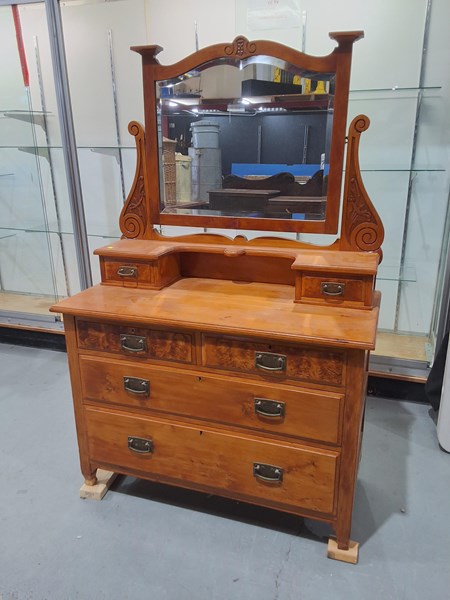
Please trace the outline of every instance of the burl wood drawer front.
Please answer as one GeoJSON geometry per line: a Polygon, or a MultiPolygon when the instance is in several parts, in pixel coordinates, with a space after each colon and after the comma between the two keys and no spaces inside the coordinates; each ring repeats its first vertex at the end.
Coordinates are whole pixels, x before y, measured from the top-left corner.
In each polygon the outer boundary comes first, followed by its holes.
{"type": "Polygon", "coordinates": [[[200,372],[189,372],[161,366],[143,365],[121,361],[104,360],[82,355],[80,363],[83,397],[88,400],[175,414],[270,432],[279,435],[287,435],[334,444],[340,442],[341,418],[343,396],[339,394],[315,392],[311,390],[295,389],[289,386],[270,386],[252,381],[208,375],[200,372]]]}
{"type": "Polygon", "coordinates": [[[174,423],[161,419],[127,415],[123,413],[88,407],[86,411],[90,458],[93,462],[106,467],[128,469],[135,473],[147,474],[151,479],[190,483],[219,491],[226,491],[231,495],[243,496],[297,507],[331,515],[334,510],[334,494],[338,460],[338,452],[314,450],[294,444],[271,443],[254,437],[226,433],[207,427],[201,428],[174,423]]]}
{"type": "Polygon", "coordinates": [[[223,336],[203,335],[202,360],[205,366],[268,376],[278,380],[287,378],[340,386],[344,384],[345,378],[345,352],[309,348],[302,346],[297,347],[280,344],[271,344],[242,340],[231,337],[223,336]]]}
{"type": "Polygon", "coordinates": [[[82,349],[117,353],[134,357],[150,358],[188,363],[193,362],[193,353],[192,336],[186,333],[139,328],[117,325],[112,325],[83,321],[77,321],[78,346],[82,349]]]}

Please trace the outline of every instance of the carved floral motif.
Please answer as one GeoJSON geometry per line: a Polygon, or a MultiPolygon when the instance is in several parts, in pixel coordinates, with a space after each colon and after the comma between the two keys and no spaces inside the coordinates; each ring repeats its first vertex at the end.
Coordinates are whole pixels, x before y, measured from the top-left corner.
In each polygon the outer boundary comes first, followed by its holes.
{"type": "Polygon", "coordinates": [[[225,46],[224,50],[226,55],[230,56],[235,55],[240,58],[241,58],[247,55],[254,54],[256,50],[256,44],[250,41],[246,38],[242,36],[236,38],[230,45],[225,46]]]}
{"type": "Polygon", "coordinates": [[[129,131],[135,138],[137,154],[135,178],[131,190],[127,199],[120,218],[120,225],[123,235],[127,238],[141,238],[144,234],[147,221],[148,221],[144,169],[143,164],[145,139],[143,127],[134,120],[128,126],[129,131]]]}
{"type": "Polygon", "coordinates": [[[347,173],[344,194],[343,221],[343,242],[348,248],[360,251],[373,251],[381,253],[380,248],[384,238],[384,229],[380,219],[366,191],[360,175],[360,171],[358,155],[360,135],[369,127],[370,121],[365,115],[358,115],[350,125],[347,158],[347,173]]]}

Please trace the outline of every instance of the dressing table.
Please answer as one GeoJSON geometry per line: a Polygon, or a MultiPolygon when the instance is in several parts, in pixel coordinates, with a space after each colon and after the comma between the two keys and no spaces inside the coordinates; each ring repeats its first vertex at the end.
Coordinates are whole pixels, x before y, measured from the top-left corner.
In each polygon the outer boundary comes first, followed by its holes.
{"type": "Polygon", "coordinates": [[[354,494],[361,449],[369,351],[374,348],[380,297],[374,288],[384,229],[359,175],[358,149],[361,134],[370,125],[367,116],[357,116],[346,130],[352,46],[363,34],[359,32],[330,33],[337,46],[327,57],[310,56],[274,42],[238,39],[204,48],[175,64],[164,66],[158,62],[159,46],[133,47],[142,56],[145,117],[145,128],[135,121],[128,126],[137,146],[136,176],[119,220],[123,238],[96,251],[101,266],[101,283],[53,306],[51,310],[63,313],[82,472],[87,485],[95,486],[97,468],[213,494],[327,522],[336,532],[329,544],[328,556],[353,563],[357,560],[358,545],[350,539],[354,494]],[[165,149],[168,139],[186,159],[189,146],[191,177],[200,174],[205,194],[174,200],[175,164],[165,149]],[[189,129],[201,120],[209,122],[216,146],[190,146],[189,129]],[[173,236],[163,235],[160,229],[175,226],[221,230],[219,234],[210,232],[173,236]],[[301,234],[336,234],[340,236],[328,247],[301,242],[301,234]],[[194,162],[211,150],[215,164],[194,162]],[[219,170],[219,185],[208,179],[208,169],[219,170]],[[286,85],[276,81],[275,70],[284,74],[286,85]],[[309,143],[316,130],[322,137],[309,143]]]}

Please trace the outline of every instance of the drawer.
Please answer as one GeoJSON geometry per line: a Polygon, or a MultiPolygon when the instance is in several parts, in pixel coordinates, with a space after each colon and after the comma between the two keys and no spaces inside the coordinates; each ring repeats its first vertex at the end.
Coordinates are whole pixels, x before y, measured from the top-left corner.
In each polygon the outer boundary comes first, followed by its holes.
{"type": "Polygon", "coordinates": [[[102,283],[127,287],[134,287],[152,289],[160,289],[176,281],[180,277],[179,258],[177,255],[169,255],[145,262],[105,257],[100,257],[100,264],[102,276],[102,283]]]}
{"type": "Polygon", "coordinates": [[[192,363],[194,355],[192,334],[167,330],[161,330],[115,325],[104,324],[77,320],[77,329],[78,347],[82,349],[108,352],[143,358],[148,358],[188,363],[192,363]]]}
{"type": "Polygon", "coordinates": [[[261,375],[272,380],[282,380],[286,378],[339,386],[343,385],[345,380],[345,368],[346,354],[342,351],[324,350],[302,346],[293,346],[281,344],[271,344],[240,339],[228,336],[203,335],[202,360],[204,366],[261,375]]]}
{"type": "Polygon", "coordinates": [[[278,435],[293,436],[333,444],[340,443],[341,419],[344,395],[296,388],[288,386],[271,386],[255,381],[224,377],[154,365],[140,365],[123,361],[107,361],[88,356],[81,356],[80,365],[83,397],[87,400],[174,414],[269,432],[278,435]]]}
{"type": "Polygon", "coordinates": [[[315,450],[292,443],[272,443],[255,437],[222,432],[209,427],[196,427],[167,421],[163,419],[144,417],[89,407],[85,411],[89,442],[90,459],[95,464],[114,470],[123,471],[161,481],[221,493],[232,497],[295,508],[295,513],[303,510],[329,514],[334,513],[335,484],[339,459],[339,454],[333,451],[315,450]]]}
{"type": "Polygon", "coordinates": [[[347,277],[319,274],[302,273],[297,275],[296,284],[296,302],[303,302],[317,304],[339,305],[357,308],[371,308],[373,303],[374,276],[361,276],[347,277]]]}

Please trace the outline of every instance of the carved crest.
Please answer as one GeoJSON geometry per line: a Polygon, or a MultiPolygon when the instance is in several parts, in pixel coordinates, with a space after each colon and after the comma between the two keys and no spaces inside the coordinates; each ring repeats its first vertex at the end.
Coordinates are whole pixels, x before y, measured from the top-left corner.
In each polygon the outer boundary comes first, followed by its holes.
{"type": "Polygon", "coordinates": [[[226,55],[231,56],[236,55],[239,59],[244,57],[256,53],[256,44],[252,42],[249,42],[249,40],[243,36],[239,36],[229,45],[225,46],[224,51],[226,55]]]}

